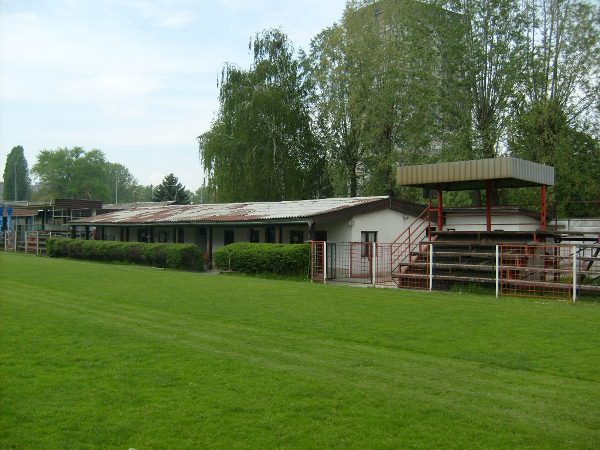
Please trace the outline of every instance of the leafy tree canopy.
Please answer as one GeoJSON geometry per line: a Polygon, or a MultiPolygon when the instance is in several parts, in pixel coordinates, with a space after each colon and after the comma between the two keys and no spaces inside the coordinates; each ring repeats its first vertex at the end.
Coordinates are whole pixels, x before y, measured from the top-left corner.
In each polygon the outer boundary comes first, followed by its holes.
{"type": "Polygon", "coordinates": [[[120,164],[112,163],[107,161],[103,152],[97,149],[87,151],[80,147],[62,148],[54,150],[42,150],[38,155],[36,163],[32,168],[32,172],[39,176],[41,186],[40,191],[40,199],[69,198],[80,198],[101,200],[107,203],[136,201],[137,183],[127,168],[120,164]]]}

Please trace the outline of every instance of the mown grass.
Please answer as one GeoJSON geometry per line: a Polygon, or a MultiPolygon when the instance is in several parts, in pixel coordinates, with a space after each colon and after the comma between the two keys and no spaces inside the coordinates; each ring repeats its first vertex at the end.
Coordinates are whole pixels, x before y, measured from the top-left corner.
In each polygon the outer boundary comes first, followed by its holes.
{"type": "Polygon", "coordinates": [[[138,448],[492,448],[600,448],[600,304],[506,299],[455,293],[426,293],[312,285],[305,283],[189,273],[0,253],[0,448],[138,448]]]}

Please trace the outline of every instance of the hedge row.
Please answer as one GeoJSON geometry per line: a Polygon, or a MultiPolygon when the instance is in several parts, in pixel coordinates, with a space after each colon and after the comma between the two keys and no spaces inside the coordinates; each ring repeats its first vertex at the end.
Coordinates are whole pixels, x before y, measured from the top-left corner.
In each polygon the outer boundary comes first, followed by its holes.
{"type": "Polygon", "coordinates": [[[104,261],[120,261],[159,267],[197,271],[203,269],[203,259],[201,251],[197,246],[190,244],[155,244],[109,241],[84,240],[63,238],[49,238],[46,243],[47,254],[51,257],[67,257],[81,259],[104,261]]]}
{"type": "Polygon", "coordinates": [[[309,268],[310,244],[270,244],[248,243],[233,243],[220,249],[213,254],[216,267],[221,270],[230,270],[235,272],[252,273],[272,273],[286,275],[296,275],[307,276],[309,268]]]}

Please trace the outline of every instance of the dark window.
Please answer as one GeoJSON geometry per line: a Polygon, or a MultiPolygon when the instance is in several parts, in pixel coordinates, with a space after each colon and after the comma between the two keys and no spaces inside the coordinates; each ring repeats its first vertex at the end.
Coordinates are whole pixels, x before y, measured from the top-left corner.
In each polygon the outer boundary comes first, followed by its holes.
{"type": "Polygon", "coordinates": [[[177,228],[176,231],[177,235],[176,237],[177,243],[184,243],[184,229],[182,228],[177,228]]]}
{"type": "Polygon", "coordinates": [[[265,242],[268,243],[275,243],[276,241],[276,230],[274,226],[270,226],[265,228],[265,242]]]}
{"type": "Polygon", "coordinates": [[[224,245],[228,245],[229,244],[234,243],[234,230],[232,229],[228,229],[224,230],[224,245]]]}
{"type": "Polygon", "coordinates": [[[377,232],[373,231],[361,231],[361,242],[369,244],[363,244],[361,250],[361,255],[364,257],[370,256],[372,251],[372,247],[371,243],[377,242],[377,232]]]}
{"type": "Polygon", "coordinates": [[[317,241],[327,241],[327,232],[325,231],[315,231],[314,234],[314,240],[317,241]]]}
{"type": "Polygon", "coordinates": [[[138,242],[153,243],[154,241],[154,237],[151,229],[139,229],[138,232],[138,242]]]}
{"type": "Polygon", "coordinates": [[[249,232],[249,242],[254,243],[259,243],[260,241],[260,233],[258,229],[250,229],[249,232]]]}
{"type": "Polygon", "coordinates": [[[304,240],[304,235],[303,231],[292,231],[294,230],[290,231],[290,243],[293,244],[298,244],[303,242],[304,240]]]}
{"type": "Polygon", "coordinates": [[[166,231],[159,231],[158,234],[158,239],[159,243],[166,243],[168,240],[168,232],[166,231]]]}

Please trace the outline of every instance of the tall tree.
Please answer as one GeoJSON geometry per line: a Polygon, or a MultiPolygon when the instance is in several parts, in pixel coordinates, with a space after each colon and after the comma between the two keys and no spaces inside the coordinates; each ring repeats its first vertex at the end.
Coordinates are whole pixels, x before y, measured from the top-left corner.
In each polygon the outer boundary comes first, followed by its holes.
{"type": "Polygon", "coordinates": [[[178,178],[172,173],[167,175],[159,185],[154,190],[152,196],[152,201],[158,202],[163,201],[172,201],[176,204],[190,204],[190,192],[179,182],[178,178]]]}
{"type": "MultiPolygon", "coordinates": [[[[36,163],[32,168],[32,172],[39,176],[41,186],[38,199],[71,198],[95,199],[110,203],[117,201],[121,203],[139,201],[141,200],[140,189],[134,177],[126,167],[120,164],[107,161],[103,152],[97,149],[87,151],[80,147],[62,148],[54,150],[42,150],[38,155],[36,163]]],[[[145,200],[149,200],[150,194],[148,193],[145,200]]]]}
{"type": "Polygon", "coordinates": [[[122,203],[140,201],[139,198],[140,194],[136,180],[127,168],[121,164],[117,163],[107,163],[108,185],[110,186],[111,194],[111,201],[122,203]]]}
{"type": "Polygon", "coordinates": [[[3,177],[4,186],[3,197],[6,200],[29,200],[30,196],[30,189],[31,181],[29,175],[28,163],[24,155],[24,151],[23,147],[19,145],[12,148],[7,157],[3,177]]]}
{"type": "Polygon", "coordinates": [[[80,147],[62,148],[54,150],[42,150],[38,155],[36,163],[31,169],[40,179],[42,193],[47,198],[75,198],[98,199],[106,201],[111,201],[111,191],[109,183],[109,174],[108,165],[103,153],[97,149],[86,151],[80,147]]]}
{"type": "Polygon", "coordinates": [[[552,102],[565,113],[570,124],[583,126],[598,121],[600,101],[600,7],[583,0],[528,0],[523,4],[527,19],[527,56],[524,68],[528,75],[522,82],[522,97],[526,110],[528,105],[552,102]]]}
{"type": "Polygon", "coordinates": [[[468,90],[465,86],[462,63],[454,41],[447,39],[445,35],[460,36],[463,25],[457,15],[437,6],[410,0],[382,0],[377,2],[365,1],[349,2],[341,22],[322,32],[312,42],[311,57],[319,91],[316,100],[319,126],[329,145],[332,165],[340,168],[346,180],[341,186],[352,196],[359,192],[372,194],[395,193],[395,167],[400,164],[423,162],[440,157],[451,148],[464,146],[457,137],[468,133],[468,116],[462,113],[463,105],[468,102],[468,90]]]}
{"type": "Polygon", "coordinates": [[[470,158],[489,158],[499,156],[499,143],[504,134],[510,110],[511,102],[515,97],[517,87],[525,75],[522,70],[524,64],[526,21],[519,2],[512,0],[452,0],[446,3],[463,18],[467,32],[464,37],[454,36],[455,40],[462,41],[464,46],[463,55],[455,55],[465,58],[467,69],[466,75],[471,87],[472,102],[470,106],[472,115],[473,131],[470,144],[470,158]]]}
{"type": "MultiPolygon", "coordinates": [[[[597,216],[600,212],[599,206],[600,196],[600,141],[587,133],[577,130],[570,125],[569,119],[558,102],[534,102],[526,113],[520,115],[513,123],[509,142],[512,154],[526,159],[552,165],[556,169],[555,187],[550,198],[560,216],[581,217],[597,216]]],[[[530,190],[510,192],[511,199],[522,205],[536,205],[539,201],[536,193],[530,190]]]]}
{"type": "Polygon", "coordinates": [[[524,69],[529,76],[523,79],[518,100],[515,104],[510,132],[510,150],[513,155],[552,165],[556,168],[556,188],[550,199],[557,204],[559,213],[565,215],[583,215],[598,214],[597,210],[588,206],[587,201],[597,201],[600,188],[600,178],[598,172],[600,153],[598,137],[594,138],[593,133],[598,133],[600,96],[600,8],[586,1],[570,0],[529,0],[523,5],[528,21],[527,59],[524,69]]]}
{"type": "Polygon", "coordinates": [[[314,38],[311,44],[311,71],[317,82],[318,90],[313,98],[317,113],[317,122],[322,141],[329,151],[329,169],[332,173],[332,180],[335,193],[341,195],[357,196],[359,191],[359,173],[365,147],[360,146],[358,124],[359,110],[351,106],[351,70],[352,64],[348,49],[348,38],[344,27],[337,24],[324,30],[314,38]]]}
{"type": "Polygon", "coordinates": [[[209,185],[220,201],[257,200],[279,200],[318,197],[328,194],[326,163],[324,151],[313,130],[308,101],[312,86],[306,73],[303,55],[296,56],[293,46],[280,30],[269,30],[258,34],[251,40],[250,45],[254,59],[250,69],[246,71],[230,64],[224,66],[220,81],[219,112],[209,131],[199,137],[201,161],[208,175],[209,185]]]}

